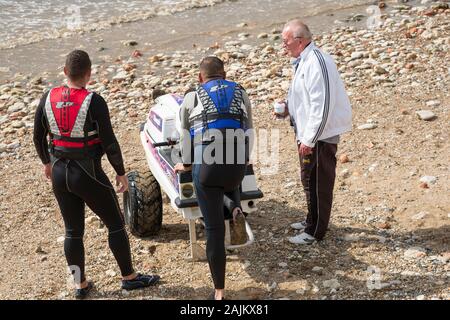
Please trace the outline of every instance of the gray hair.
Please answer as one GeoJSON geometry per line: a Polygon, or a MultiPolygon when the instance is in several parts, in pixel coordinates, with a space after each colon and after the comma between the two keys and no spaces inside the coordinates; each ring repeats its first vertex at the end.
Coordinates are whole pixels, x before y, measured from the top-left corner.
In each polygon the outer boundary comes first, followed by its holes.
{"type": "Polygon", "coordinates": [[[294,38],[295,37],[299,37],[304,38],[311,41],[313,36],[308,26],[300,20],[296,19],[290,21],[285,25],[284,30],[288,30],[289,29],[292,33],[294,38]]]}

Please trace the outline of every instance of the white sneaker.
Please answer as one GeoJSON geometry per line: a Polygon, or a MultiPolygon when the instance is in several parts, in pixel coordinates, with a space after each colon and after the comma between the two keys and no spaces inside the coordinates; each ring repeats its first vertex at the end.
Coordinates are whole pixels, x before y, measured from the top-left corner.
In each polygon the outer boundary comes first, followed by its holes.
{"type": "Polygon", "coordinates": [[[312,244],[317,240],[312,236],[310,235],[305,232],[302,233],[294,237],[292,237],[288,238],[288,241],[293,244],[312,244]]]}
{"type": "Polygon", "coordinates": [[[306,229],[306,221],[300,221],[302,222],[294,223],[290,225],[293,229],[302,231],[306,229]]]}

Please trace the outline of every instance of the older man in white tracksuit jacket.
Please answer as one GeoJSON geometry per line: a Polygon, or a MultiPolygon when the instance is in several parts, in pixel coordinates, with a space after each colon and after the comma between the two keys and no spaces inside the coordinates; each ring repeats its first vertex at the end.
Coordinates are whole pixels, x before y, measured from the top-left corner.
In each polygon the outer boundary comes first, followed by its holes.
{"type": "Polygon", "coordinates": [[[288,239],[293,244],[310,244],[324,237],[329,223],[332,204],[336,165],[336,153],[341,134],[351,130],[351,105],[335,63],[329,55],[324,53],[313,44],[311,32],[308,27],[300,21],[295,20],[287,23],[283,31],[283,44],[286,51],[291,57],[295,58],[294,67],[295,73],[288,96],[287,105],[284,116],[290,116],[291,122],[295,130],[301,166],[301,178],[307,200],[308,210],[306,221],[291,224],[293,228],[304,231],[298,235],[288,239]]]}

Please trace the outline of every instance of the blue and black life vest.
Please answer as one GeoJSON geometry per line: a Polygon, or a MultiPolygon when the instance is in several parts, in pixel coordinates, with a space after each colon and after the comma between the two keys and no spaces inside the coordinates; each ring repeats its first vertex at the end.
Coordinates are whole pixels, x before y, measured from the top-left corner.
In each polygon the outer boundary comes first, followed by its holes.
{"type": "Polygon", "coordinates": [[[202,134],[209,129],[215,129],[223,131],[229,129],[241,129],[246,130],[244,120],[246,116],[242,107],[243,103],[243,88],[237,83],[221,79],[210,81],[203,85],[199,86],[196,93],[202,104],[204,109],[200,115],[191,120],[191,130],[190,128],[191,137],[202,134]]]}

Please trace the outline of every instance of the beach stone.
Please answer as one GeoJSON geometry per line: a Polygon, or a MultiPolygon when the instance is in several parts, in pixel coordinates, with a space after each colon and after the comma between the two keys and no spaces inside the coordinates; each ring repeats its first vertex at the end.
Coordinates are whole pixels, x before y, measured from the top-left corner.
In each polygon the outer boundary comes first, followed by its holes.
{"type": "Polygon", "coordinates": [[[16,102],[16,103],[9,107],[7,111],[8,113],[12,113],[20,111],[26,108],[25,104],[22,102],[16,102]]]}
{"type": "Polygon", "coordinates": [[[8,122],[9,118],[7,115],[3,115],[5,116],[0,116],[0,124],[2,124],[8,122]]]}
{"type": "Polygon", "coordinates": [[[349,242],[359,241],[360,239],[359,235],[355,234],[346,234],[343,239],[344,241],[349,242]]]}
{"type": "Polygon", "coordinates": [[[448,263],[450,260],[450,252],[446,252],[444,253],[440,256],[438,258],[439,261],[444,264],[448,263]]]}
{"type": "Polygon", "coordinates": [[[382,67],[380,66],[375,66],[374,70],[376,74],[381,75],[389,73],[382,67]]]}
{"type": "Polygon", "coordinates": [[[127,98],[139,98],[143,97],[143,93],[140,91],[132,91],[127,94],[127,98]]]}
{"type": "Polygon", "coordinates": [[[431,5],[431,9],[436,10],[442,9],[443,10],[449,9],[449,4],[444,2],[439,2],[431,5]]]}
{"type": "Polygon", "coordinates": [[[377,124],[373,123],[368,123],[358,126],[358,130],[371,130],[377,128],[377,124]]]}
{"type": "Polygon", "coordinates": [[[40,102],[40,99],[34,99],[30,104],[30,108],[34,109],[37,108],[40,102]]]}
{"type": "Polygon", "coordinates": [[[340,156],[339,159],[342,164],[347,163],[350,161],[348,156],[344,154],[340,156]]]}
{"type": "Polygon", "coordinates": [[[433,100],[426,102],[426,105],[429,107],[437,107],[441,105],[441,102],[437,100],[433,100]]]}
{"type": "Polygon", "coordinates": [[[313,266],[312,272],[313,272],[320,275],[322,274],[324,269],[323,267],[315,266],[314,268],[313,266]]]}
{"type": "Polygon", "coordinates": [[[421,111],[417,111],[416,114],[419,118],[420,119],[426,121],[430,121],[436,118],[436,116],[432,111],[426,110],[419,110],[421,111]]]}
{"type": "Polygon", "coordinates": [[[270,36],[266,33],[262,33],[258,35],[257,38],[260,39],[265,39],[269,37],[270,36]]]}
{"type": "Polygon", "coordinates": [[[437,182],[437,178],[433,176],[423,176],[420,180],[420,182],[425,183],[428,185],[432,185],[436,183],[437,182]]]}
{"type": "Polygon", "coordinates": [[[21,121],[14,121],[11,123],[11,127],[17,129],[21,128],[25,126],[25,123],[21,121]]]}
{"type": "Polygon", "coordinates": [[[295,182],[290,182],[284,185],[285,190],[286,189],[288,189],[296,186],[298,184],[295,182]]]}
{"type": "Polygon", "coordinates": [[[91,216],[87,218],[86,217],[85,222],[87,224],[91,224],[99,220],[96,216],[91,216]]]}
{"type": "Polygon", "coordinates": [[[362,52],[354,52],[351,54],[351,58],[352,60],[359,59],[360,59],[364,57],[364,53],[362,52]]]}
{"type": "Polygon", "coordinates": [[[128,77],[128,75],[126,71],[121,71],[117,73],[113,78],[113,80],[119,81],[126,80],[128,77]]]}
{"type": "Polygon", "coordinates": [[[349,62],[348,65],[348,66],[353,68],[354,67],[361,65],[362,61],[360,60],[353,60],[349,62]]]}
{"type": "Polygon", "coordinates": [[[347,178],[350,176],[350,171],[349,169],[345,169],[343,170],[342,170],[340,174],[342,178],[346,179],[347,178]]]}
{"type": "Polygon", "coordinates": [[[152,56],[148,59],[150,63],[155,63],[163,61],[163,58],[159,55],[154,55],[156,56],[152,56]]]}
{"type": "Polygon", "coordinates": [[[111,277],[115,277],[117,274],[115,271],[111,270],[107,270],[105,273],[106,275],[111,277]]]}
{"type": "Polygon", "coordinates": [[[421,220],[425,218],[428,214],[427,212],[421,212],[413,216],[412,217],[413,220],[421,220]]]}
{"type": "Polygon", "coordinates": [[[132,64],[125,64],[123,67],[124,70],[128,72],[133,70],[136,69],[136,65],[132,64]]]}
{"type": "Polygon", "coordinates": [[[13,150],[17,149],[22,145],[18,142],[15,142],[8,144],[7,147],[8,150],[13,150]]]}
{"type": "Polygon", "coordinates": [[[338,280],[336,279],[330,279],[332,280],[327,280],[322,282],[323,287],[336,290],[337,289],[341,286],[338,280]]]}
{"type": "Polygon", "coordinates": [[[124,45],[128,47],[134,46],[138,45],[138,42],[134,40],[127,40],[122,42],[123,44],[124,45]]]}
{"type": "Polygon", "coordinates": [[[422,258],[426,256],[426,250],[420,247],[413,247],[411,248],[410,248],[404,252],[404,257],[407,259],[417,259],[422,258]]]}

